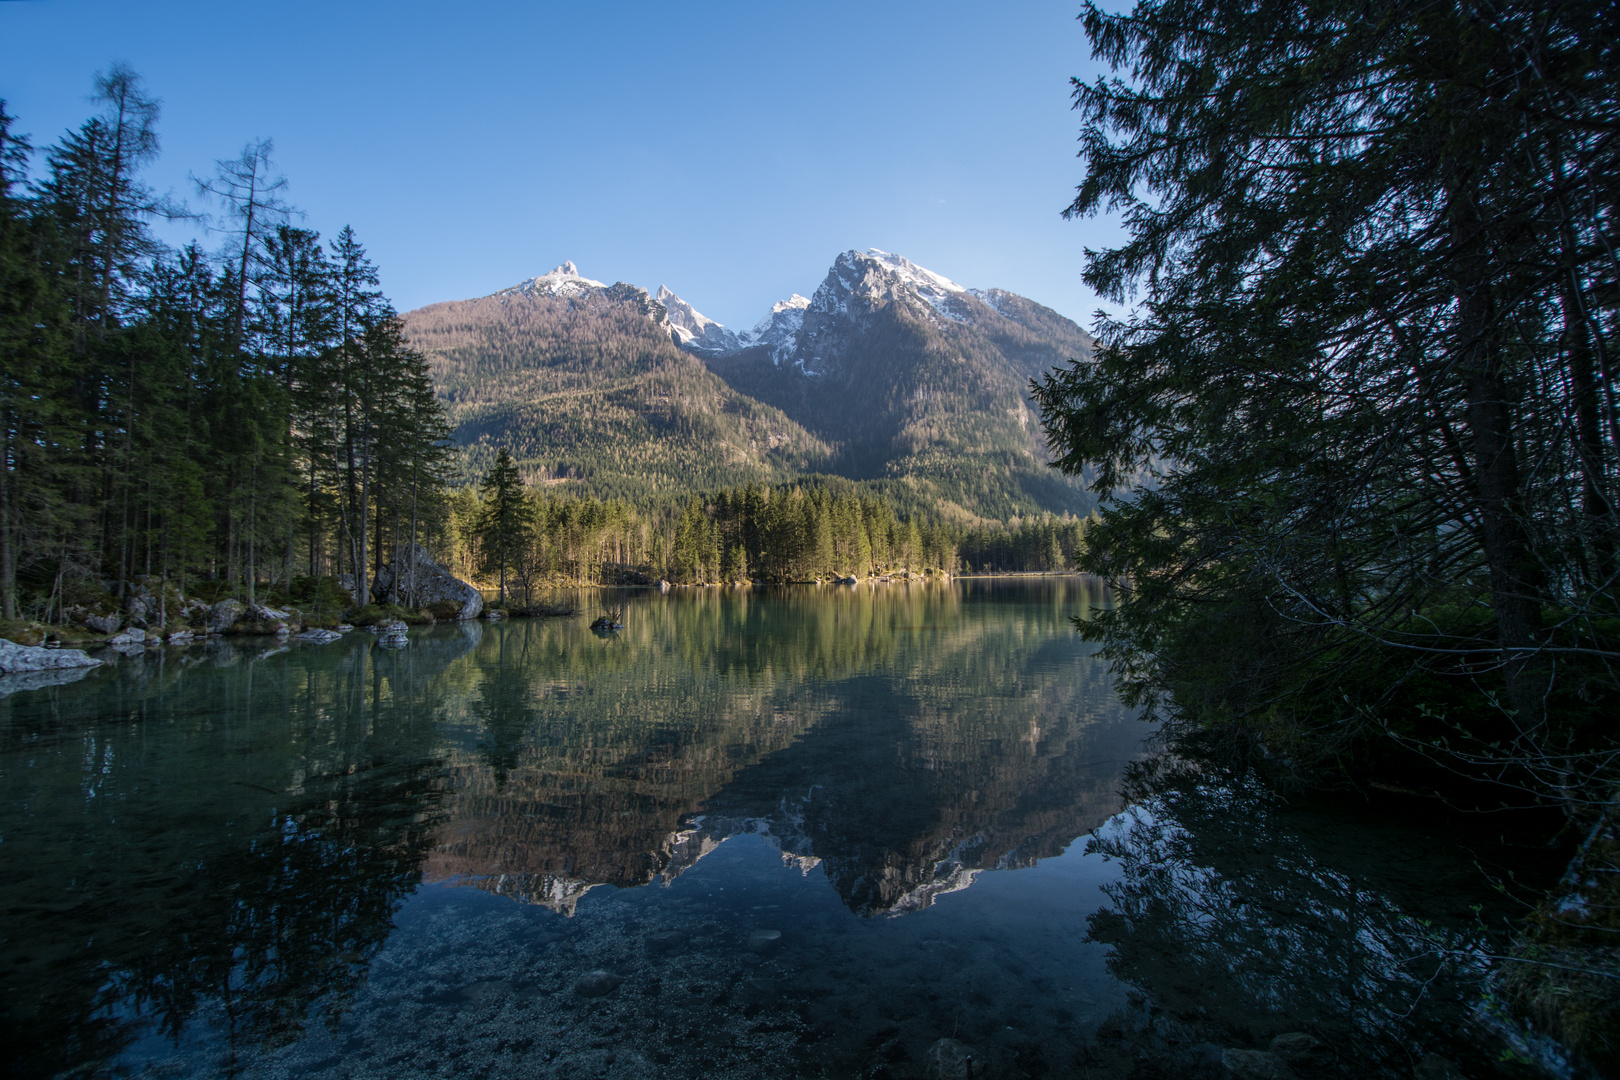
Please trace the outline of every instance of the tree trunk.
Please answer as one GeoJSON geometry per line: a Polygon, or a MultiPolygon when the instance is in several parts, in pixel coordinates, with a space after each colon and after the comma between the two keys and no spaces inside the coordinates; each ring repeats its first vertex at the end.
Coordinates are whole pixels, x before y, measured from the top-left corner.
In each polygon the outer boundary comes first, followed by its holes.
{"type": "Polygon", "coordinates": [[[1488,245],[1473,197],[1472,183],[1451,186],[1451,223],[1452,271],[1457,305],[1456,354],[1464,388],[1466,423],[1473,437],[1473,471],[1483,553],[1489,570],[1490,592],[1509,696],[1523,726],[1533,726],[1540,717],[1548,687],[1544,661],[1537,655],[1542,642],[1541,602],[1545,594],[1545,574],[1535,556],[1524,519],[1519,468],[1514,437],[1514,406],[1496,337],[1495,308],[1491,289],[1488,245]]]}

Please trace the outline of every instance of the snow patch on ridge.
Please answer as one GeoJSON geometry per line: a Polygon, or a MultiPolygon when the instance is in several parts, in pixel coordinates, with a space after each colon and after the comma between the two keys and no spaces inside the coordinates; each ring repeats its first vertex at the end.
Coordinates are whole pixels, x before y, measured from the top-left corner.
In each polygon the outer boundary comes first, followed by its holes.
{"type": "Polygon", "coordinates": [[[545,274],[491,294],[495,296],[523,295],[528,296],[546,296],[572,299],[584,296],[589,292],[609,288],[607,284],[581,276],[572,260],[564,263],[545,274]]]}
{"type": "Polygon", "coordinates": [[[668,314],[672,336],[677,344],[698,353],[723,355],[740,349],[738,336],[722,324],[703,315],[666,286],[660,285],[655,298],[665,309],[668,314]]]}
{"type": "Polygon", "coordinates": [[[751,331],[744,331],[738,335],[739,347],[769,346],[772,362],[779,366],[795,349],[806,311],[810,308],[812,300],[796,293],[772,306],[771,312],[759,321],[751,331]]]}

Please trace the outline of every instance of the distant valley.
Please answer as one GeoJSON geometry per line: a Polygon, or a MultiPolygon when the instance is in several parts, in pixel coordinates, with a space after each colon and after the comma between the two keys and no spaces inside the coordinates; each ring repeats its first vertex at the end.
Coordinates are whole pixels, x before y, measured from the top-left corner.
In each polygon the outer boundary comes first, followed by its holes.
{"type": "Polygon", "coordinates": [[[1049,468],[1043,432],[1027,398],[1027,380],[1092,350],[1091,336],[1059,314],[1010,292],[964,288],[899,256],[875,250],[842,252],[809,298],[797,294],[779,303],[753,328],[738,333],[708,318],[673,291],[588,279],[571,263],[487,297],[429,305],[404,315],[412,342],[429,355],[434,379],[473,471],[485,468],[499,446],[507,445],[530,481],[645,505],[685,494],[750,483],[775,484],[812,476],[840,476],[885,493],[898,504],[928,509],[951,521],[1001,520],[1043,512],[1084,514],[1093,503],[1077,482],[1049,468]]]}

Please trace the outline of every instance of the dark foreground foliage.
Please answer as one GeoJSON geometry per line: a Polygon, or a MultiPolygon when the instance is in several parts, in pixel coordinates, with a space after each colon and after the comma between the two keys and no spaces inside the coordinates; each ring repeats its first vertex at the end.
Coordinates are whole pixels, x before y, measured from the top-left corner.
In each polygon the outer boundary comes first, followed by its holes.
{"type": "MultiPolygon", "coordinates": [[[[1098,356],[1045,379],[1037,395],[1066,469],[1094,468],[1100,495],[1149,468],[1156,482],[1106,509],[1082,563],[1124,587],[1122,605],[1082,630],[1105,644],[1129,697],[1189,723],[1242,731],[1307,774],[1441,788],[1475,805],[1539,803],[1562,809],[1570,839],[1611,830],[1620,771],[1617,576],[1620,427],[1614,368],[1620,277],[1612,240],[1620,171],[1620,8],[1587,3],[1349,2],[1146,0],[1126,15],[1088,7],[1083,18],[1095,50],[1117,77],[1074,86],[1087,173],[1070,213],[1124,212],[1128,241],[1090,257],[1087,281],[1118,301],[1141,289],[1142,306],[1128,321],[1106,322],[1098,356]]],[[[1617,970],[1594,952],[1590,984],[1550,974],[1559,991],[1525,991],[1525,1014],[1595,1062],[1614,1053],[1580,1017],[1603,1013],[1617,970]]]]}

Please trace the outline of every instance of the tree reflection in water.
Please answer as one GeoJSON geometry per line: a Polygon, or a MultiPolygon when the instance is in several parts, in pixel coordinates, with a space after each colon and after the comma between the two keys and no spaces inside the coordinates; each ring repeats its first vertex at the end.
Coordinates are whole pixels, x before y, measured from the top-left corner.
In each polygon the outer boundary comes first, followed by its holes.
{"type": "Polygon", "coordinates": [[[0,1035],[13,1076],[95,1075],[112,1058],[143,1037],[177,1038],[192,1020],[206,1016],[224,1032],[228,1058],[217,1067],[232,1072],[237,1053],[295,1042],[311,1019],[336,1023],[392,928],[392,915],[420,881],[420,865],[436,828],[440,773],[435,751],[436,673],[471,642],[445,641],[440,647],[392,653],[362,645],[320,653],[253,655],[223,643],[189,664],[161,654],[126,662],[100,680],[95,697],[44,689],[0,698],[0,751],[28,767],[6,771],[6,877],[0,884],[0,1035]]]}
{"type": "Polygon", "coordinates": [[[1334,1048],[1337,1065],[1323,1068],[1354,1076],[1407,1075],[1428,1053],[1467,1063],[1469,1075],[1497,1072],[1469,1018],[1480,1004],[1487,954],[1500,950],[1513,908],[1484,909],[1476,902],[1488,892],[1477,856],[1454,843],[1414,841],[1409,829],[1393,841],[1390,826],[1328,811],[1291,806],[1253,774],[1234,775],[1164,756],[1129,767],[1124,792],[1129,808],[1088,842],[1087,852],[1118,861],[1122,876],[1102,888],[1110,903],[1089,916],[1089,939],[1112,947],[1108,970],[1116,977],[1139,987],[1164,1016],[1223,1046],[1262,1049],[1276,1034],[1303,1030],[1334,1048]]]}

